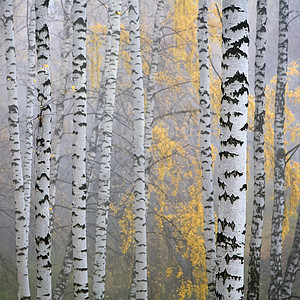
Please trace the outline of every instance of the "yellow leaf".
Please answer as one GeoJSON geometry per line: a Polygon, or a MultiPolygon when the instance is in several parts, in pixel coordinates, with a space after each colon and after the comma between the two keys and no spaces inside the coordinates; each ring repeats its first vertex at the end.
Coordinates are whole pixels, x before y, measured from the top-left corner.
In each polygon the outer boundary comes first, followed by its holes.
{"type": "Polygon", "coordinates": [[[50,68],[49,67],[49,65],[45,64],[44,63],[44,67],[50,68]]]}
{"type": "Polygon", "coordinates": [[[75,86],[73,86],[71,87],[74,92],[76,91],[75,88],[75,86]]]}

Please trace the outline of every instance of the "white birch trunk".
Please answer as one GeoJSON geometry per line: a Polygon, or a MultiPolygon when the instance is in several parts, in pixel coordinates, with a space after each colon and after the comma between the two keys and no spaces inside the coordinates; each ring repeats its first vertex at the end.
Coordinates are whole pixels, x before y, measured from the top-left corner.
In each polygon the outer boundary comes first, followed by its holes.
{"type": "Polygon", "coordinates": [[[208,289],[207,299],[215,299],[215,290],[216,286],[215,273],[216,251],[215,236],[215,220],[214,211],[212,162],[211,143],[211,119],[210,108],[209,85],[209,63],[208,40],[208,5],[207,0],[199,0],[198,7],[197,32],[198,36],[199,67],[200,81],[200,86],[199,90],[201,115],[200,119],[201,141],[201,152],[200,156],[202,165],[202,193],[204,213],[204,230],[206,259],[206,265],[208,289]]]}
{"type": "Polygon", "coordinates": [[[132,70],[131,76],[133,88],[134,104],[134,132],[133,136],[134,152],[134,186],[135,208],[135,236],[136,246],[135,259],[136,281],[136,299],[147,299],[147,255],[146,232],[146,210],[145,187],[145,167],[144,144],[144,96],[143,79],[140,46],[140,35],[139,12],[139,0],[129,0],[129,20],[130,32],[129,36],[130,40],[130,51],[132,70]]]}
{"type": "Polygon", "coordinates": [[[259,299],[260,274],[262,237],[264,210],[265,206],[265,171],[264,164],[265,160],[264,151],[264,140],[265,106],[265,69],[266,65],[265,60],[266,46],[267,0],[258,0],[257,5],[256,43],[255,72],[255,108],[254,131],[254,188],[253,211],[251,227],[250,250],[249,254],[250,258],[248,276],[248,283],[247,300],[255,300],[259,299]]]}
{"type": "Polygon", "coordinates": [[[99,181],[99,194],[96,219],[96,232],[95,255],[93,285],[93,289],[94,299],[104,299],[105,295],[106,255],[106,248],[107,228],[108,214],[110,195],[111,151],[111,144],[114,107],[116,90],[117,73],[119,54],[120,26],[121,0],[111,1],[112,12],[115,12],[111,20],[112,24],[111,37],[111,50],[109,67],[106,87],[103,120],[103,137],[101,151],[101,159],[99,181]]]}
{"type": "Polygon", "coordinates": [[[74,99],[73,132],[72,175],[72,192],[73,196],[72,211],[73,262],[73,270],[74,278],[73,291],[75,299],[89,299],[88,284],[87,249],[86,234],[86,196],[87,192],[86,179],[86,128],[87,124],[86,105],[86,98],[87,94],[86,85],[86,6],[86,0],[74,0],[73,9],[74,16],[73,27],[73,83],[75,88],[74,99]]]}
{"type": "Polygon", "coordinates": [[[282,252],[282,227],[284,215],[284,205],[285,201],[284,197],[285,183],[285,162],[284,139],[285,104],[286,70],[287,72],[288,54],[288,15],[289,13],[288,0],[279,0],[279,29],[278,52],[277,82],[276,86],[275,103],[274,134],[274,198],[272,220],[271,242],[270,261],[270,276],[271,282],[269,292],[269,299],[271,300],[280,299],[280,287],[282,283],[282,268],[281,264],[282,252]]]}
{"type": "Polygon", "coordinates": [[[217,237],[216,284],[216,291],[217,299],[244,299],[244,257],[246,214],[246,193],[247,187],[246,178],[247,117],[248,95],[248,46],[249,42],[248,33],[249,28],[247,19],[248,1],[244,0],[223,0],[223,31],[222,35],[223,43],[222,78],[222,91],[220,125],[220,146],[219,157],[220,161],[218,182],[219,186],[218,229],[217,237]]]}
{"type": "Polygon", "coordinates": [[[16,237],[16,253],[17,265],[18,287],[18,299],[29,299],[30,295],[28,275],[28,237],[24,192],[23,180],[22,163],[20,144],[19,117],[19,109],[17,93],[16,62],[16,56],[14,42],[13,1],[11,0],[5,0],[3,3],[3,16],[5,40],[5,53],[7,74],[8,108],[9,136],[11,144],[11,158],[13,182],[15,193],[15,215],[16,237]]]}
{"type": "Polygon", "coordinates": [[[36,195],[36,235],[35,235],[37,259],[37,299],[51,299],[51,252],[50,254],[51,237],[49,224],[50,176],[50,165],[51,143],[51,86],[49,64],[50,46],[48,24],[48,9],[49,1],[36,0],[36,36],[37,58],[37,93],[39,110],[38,119],[36,145],[37,162],[36,167],[36,183],[35,187],[36,195]]]}

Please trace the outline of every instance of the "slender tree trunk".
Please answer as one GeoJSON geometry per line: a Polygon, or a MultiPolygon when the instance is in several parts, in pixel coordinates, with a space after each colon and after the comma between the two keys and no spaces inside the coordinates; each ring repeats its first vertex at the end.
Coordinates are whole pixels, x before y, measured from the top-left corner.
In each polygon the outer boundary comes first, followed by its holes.
{"type": "Polygon", "coordinates": [[[15,195],[15,215],[16,237],[16,251],[17,265],[18,287],[18,299],[30,299],[30,295],[28,275],[28,230],[26,218],[25,197],[24,192],[23,179],[22,162],[20,144],[19,117],[19,109],[17,93],[16,64],[16,57],[14,41],[13,0],[5,0],[3,3],[3,16],[5,40],[5,53],[7,73],[8,108],[9,115],[8,119],[9,125],[9,136],[11,144],[11,150],[12,172],[15,195]]]}
{"type": "Polygon", "coordinates": [[[200,154],[202,165],[202,189],[204,213],[204,230],[205,240],[206,260],[206,264],[208,288],[208,294],[207,299],[216,299],[215,290],[216,286],[215,275],[216,250],[215,237],[215,221],[214,210],[213,187],[212,159],[211,146],[211,120],[210,109],[209,86],[209,63],[208,40],[208,5],[207,0],[199,0],[197,25],[199,58],[200,86],[199,90],[201,115],[200,119],[201,139],[201,156],[200,154]]]}
{"type": "Polygon", "coordinates": [[[223,32],[222,91],[220,125],[220,148],[219,157],[220,161],[218,182],[219,186],[217,249],[216,292],[218,299],[244,299],[244,257],[246,214],[246,192],[247,188],[246,179],[247,127],[248,85],[248,47],[249,43],[248,32],[249,28],[247,19],[248,1],[244,0],[239,1],[229,0],[223,0],[223,32]]]}
{"type": "Polygon", "coordinates": [[[25,143],[24,168],[24,188],[25,208],[26,232],[26,245],[24,251],[28,260],[29,231],[30,219],[31,186],[32,176],[33,150],[33,107],[36,95],[35,78],[36,63],[36,59],[35,34],[36,25],[35,14],[35,6],[32,4],[30,11],[30,18],[28,28],[28,81],[26,103],[26,120],[25,143]]]}
{"type": "Polygon", "coordinates": [[[72,192],[73,196],[72,213],[73,259],[74,289],[74,299],[89,299],[88,282],[87,249],[86,234],[86,197],[87,193],[86,178],[86,128],[87,124],[86,105],[86,98],[87,94],[86,87],[86,6],[86,0],[74,0],[73,9],[74,14],[73,29],[73,83],[75,88],[74,99],[73,132],[72,177],[72,192]]]}
{"type": "Polygon", "coordinates": [[[133,138],[134,150],[134,186],[135,208],[135,233],[136,249],[135,258],[136,280],[136,299],[147,299],[147,255],[146,232],[146,210],[145,187],[145,166],[144,143],[144,96],[143,79],[140,46],[139,4],[139,0],[129,0],[129,20],[130,32],[129,36],[130,40],[130,51],[132,70],[131,76],[133,88],[134,104],[134,134],[133,138]]]}
{"type": "Polygon", "coordinates": [[[285,201],[284,197],[285,183],[285,162],[284,139],[285,102],[286,75],[288,59],[288,12],[289,14],[288,0],[279,0],[279,29],[278,52],[277,82],[276,86],[275,103],[274,136],[274,199],[272,219],[270,262],[270,275],[271,282],[269,292],[269,299],[271,300],[280,299],[280,287],[282,283],[282,268],[281,264],[282,252],[282,226],[284,215],[284,207],[285,201]]]}
{"type": "Polygon", "coordinates": [[[37,299],[51,299],[51,251],[50,253],[51,237],[49,224],[50,194],[50,165],[51,143],[51,86],[49,64],[50,46],[48,24],[48,9],[49,1],[36,0],[36,36],[37,58],[37,93],[39,110],[37,131],[36,148],[37,159],[36,172],[36,183],[35,187],[36,195],[36,237],[35,235],[37,258],[37,299]]]}
{"type": "Polygon", "coordinates": [[[280,299],[285,300],[291,299],[293,287],[295,280],[297,272],[298,272],[300,260],[300,213],[299,211],[298,215],[296,227],[294,237],[293,245],[289,256],[285,273],[283,281],[281,286],[281,290],[280,299]]]}
{"type": "Polygon", "coordinates": [[[257,5],[256,45],[255,72],[255,108],[254,131],[254,188],[253,211],[251,227],[250,250],[249,254],[250,258],[248,276],[248,285],[247,300],[259,300],[260,273],[262,236],[264,211],[265,205],[265,171],[264,164],[265,160],[264,153],[264,140],[265,106],[265,69],[266,65],[265,61],[266,45],[267,0],[258,0],[257,5]]]}
{"type": "Polygon", "coordinates": [[[94,299],[104,299],[105,295],[105,287],[106,249],[107,227],[110,192],[111,149],[111,145],[114,105],[115,101],[117,74],[119,54],[120,28],[121,0],[111,1],[112,12],[115,12],[111,20],[112,24],[111,51],[108,77],[106,86],[104,111],[103,120],[103,136],[101,154],[101,159],[99,181],[99,195],[96,219],[96,233],[95,254],[93,288],[94,299]]]}

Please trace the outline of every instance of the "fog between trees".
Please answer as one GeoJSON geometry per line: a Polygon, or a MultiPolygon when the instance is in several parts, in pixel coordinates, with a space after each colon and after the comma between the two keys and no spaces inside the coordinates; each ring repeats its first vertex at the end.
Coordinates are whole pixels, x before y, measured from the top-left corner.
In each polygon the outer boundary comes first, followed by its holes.
{"type": "Polygon", "coordinates": [[[155,1],[41,0],[4,0],[0,3],[2,39],[0,57],[3,66],[0,73],[1,92],[0,219],[0,299],[243,299],[290,299],[300,297],[298,266],[300,249],[299,201],[300,197],[300,118],[299,41],[300,7],[297,0],[255,1],[159,0],[155,1]]]}

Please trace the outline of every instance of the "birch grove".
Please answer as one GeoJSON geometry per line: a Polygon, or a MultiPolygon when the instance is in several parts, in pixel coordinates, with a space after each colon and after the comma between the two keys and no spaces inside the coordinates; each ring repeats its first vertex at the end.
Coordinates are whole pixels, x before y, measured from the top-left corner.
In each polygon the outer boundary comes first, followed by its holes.
{"type": "Polygon", "coordinates": [[[11,299],[245,299],[295,299],[300,297],[299,288],[300,241],[299,237],[300,161],[300,83],[299,30],[298,1],[194,0],[156,1],[136,0],[51,0],[2,0],[0,4],[2,19],[0,30],[1,43],[0,98],[0,233],[0,299],[11,299]]]}

